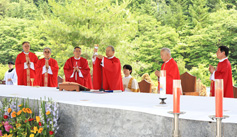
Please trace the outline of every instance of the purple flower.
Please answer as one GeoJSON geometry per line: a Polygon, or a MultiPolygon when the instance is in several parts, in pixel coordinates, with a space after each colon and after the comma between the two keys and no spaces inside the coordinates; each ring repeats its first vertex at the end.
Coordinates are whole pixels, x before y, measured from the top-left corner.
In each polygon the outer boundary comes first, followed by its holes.
{"type": "Polygon", "coordinates": [[[0,136],[3,136],[2,131],[1,129],[0,132],[0,136]]]}

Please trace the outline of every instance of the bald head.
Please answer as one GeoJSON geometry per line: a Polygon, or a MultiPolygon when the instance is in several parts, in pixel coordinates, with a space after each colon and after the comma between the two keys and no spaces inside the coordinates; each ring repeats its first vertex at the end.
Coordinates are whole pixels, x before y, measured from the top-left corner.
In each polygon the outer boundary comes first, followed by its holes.
{"type": "Polygon", "coordinates": [[[162,48],[160,53],[161,55],[161,57],[164,62],[168,61],[171,57],[171,52],[169,48],[162,48]]]}

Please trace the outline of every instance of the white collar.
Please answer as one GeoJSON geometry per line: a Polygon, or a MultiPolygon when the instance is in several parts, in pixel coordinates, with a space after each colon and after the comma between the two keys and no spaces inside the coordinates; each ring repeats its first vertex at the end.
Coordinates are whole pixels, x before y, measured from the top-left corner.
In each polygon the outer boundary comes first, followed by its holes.
{"type": "Polygon", "coordinates": [[[164,62],[167,63],[173,58],[171,57],[168,61],[164,62]]]}
{"type": "Polygon", "coordinates": [[[28,55],[29,53],[30,52],[27,53],[23,51],[23,53],[28,55]]]}
{"type": "Polygon", "coordinates": [[[74,57],[75,60],[80,60],[80,56],[79,58],[76,58],[74,57]]]}
{"type": "Polygon", "coordinates": [[[106,58],[111,59],[115,57],[113,56],[112,57],[108,57],[106,58]]]}
{"type": "Polygon", "coordinates": [[[43,58],[46,60],[50,60],[50,57],[49,59],[43,58]]]}
{"type": "Polygon", "coordinates": [[[132,76],[130,75],[126,77],[123,78],[132,78],[132,76]]]}
{"type": "Polygon", "coordinates": [[[219,60],[219,62],[223,62],[224,60],[228,59],[227,56],[226,58],[219,60]]]}

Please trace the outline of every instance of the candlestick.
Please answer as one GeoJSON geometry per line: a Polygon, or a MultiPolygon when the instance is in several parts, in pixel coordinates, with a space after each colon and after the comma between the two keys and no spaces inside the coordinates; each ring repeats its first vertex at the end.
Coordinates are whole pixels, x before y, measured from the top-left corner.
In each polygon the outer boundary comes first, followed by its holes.
{"type": "Polygon", "coordinates": [[[160,84],[159,82],[160,86],[160,98],[166,98],[166,70],[161,70],[160,73],[160,84]]]}
{"type": "Polygon", "coordinates": [[[215,103],[216,113],[216,117],[223,117],[223,79],[216,79],[215,82],[215,103]]]}
{"type": "Polygon", "coordinates": [[[181,80],[173,80],[173,113],[180,113],[180,102],[181,88],[181,80]]]}

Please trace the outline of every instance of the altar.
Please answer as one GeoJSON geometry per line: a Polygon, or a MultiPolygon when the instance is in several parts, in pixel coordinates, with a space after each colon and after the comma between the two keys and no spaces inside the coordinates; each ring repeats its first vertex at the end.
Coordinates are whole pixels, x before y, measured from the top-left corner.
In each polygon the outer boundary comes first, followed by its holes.
{"type": "MultiPolygon", "coordinates": [[[[93,93],[86,91],[78,92],[60,91],[56,88],[40,87],[12,86],[0,85],[0,98],[11,97],[24,98],[28,98],[31,100],[38,100],[45,97],[50,98],[59,103],[59,130],[56,136],[61,137],[172,137],[172,125],[173,115],[169,114],[168,111],[172,111],[173,107],[173,95],[167,95],[166,104],[164,105],[159,104],[160,102],[158,94],[144,93],[132,93],[128,92],[114,93],[93,93]]],[[[215,98],[211,97],[191,96],[181,96],[181,105],[180,110],[187,113],[180,116],[180,131],[182,137],[214,137],[216,132],[216,126],[215,121],[212,120],[207,116],[215,114],[215,98]]],[[[237,134],[237,99],[224,98],[224,115],[228,115],[230,117],[223,120],[223,131],[225,137],[235,137],[237,134]]]]}

